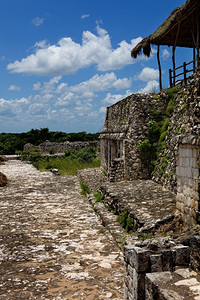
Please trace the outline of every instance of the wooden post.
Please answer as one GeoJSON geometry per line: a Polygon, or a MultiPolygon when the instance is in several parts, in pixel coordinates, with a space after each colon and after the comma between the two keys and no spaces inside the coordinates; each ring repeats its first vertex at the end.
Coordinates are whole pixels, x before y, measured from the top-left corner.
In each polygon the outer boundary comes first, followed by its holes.
{"type": "Polygon", "coordinates": [[[199,68],[200,66],[199,49],[200,47],[200,35],[199,24],[200,26],[199,19],[199,15],[197,15],[197,68],[199,68]]]}
{"type": "Polygon", "coordinates": [[[169,70],[169,78],[170,88],[172,88],[172,79],[171,72],[172,72],[170,68],[169,70]]]}
{"type": "Polygon", "coordinates": [[[158,44],[157,53],[157,58],[159,70],[159,82],[160,92],[162,89],[162,73],[161,69],[160,56],[160,47],[158,44]]]}
{"type": "Polygon", "coordinates": [[[175,51],[176,47],[173,45],[172,51],[172,55],[173,69],[173,86],[175,86],[176,79],[176,75],[175,68],[176,68],[175,63],[175,51]]]}
{"type": "Polygon", "coordinates": [[[187,84],[187,80],[186,69],[186,62],[184,62],[183,65],[184,79],[184,84],[186,85],[187,84]]]}
{"type": "Polygon", "coordinates": [[[196,69],[196,50],[194,46],[193,48],[193,73],[195,73],[196,69]]]}

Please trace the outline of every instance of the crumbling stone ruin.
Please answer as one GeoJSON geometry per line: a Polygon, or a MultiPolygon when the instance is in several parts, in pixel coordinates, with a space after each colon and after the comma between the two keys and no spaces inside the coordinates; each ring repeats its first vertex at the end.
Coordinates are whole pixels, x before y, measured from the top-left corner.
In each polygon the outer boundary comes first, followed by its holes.
{"type": "Polygon", "coordinates": [[[100,145],[103,168],[107,171],[108,177],[111,182],[115,181],[139,179],[151,179],[172,191],[178,193],[177,198],[177,209],[183,215],[191,220],[186,222],[189,227],[196,223],[199,216],[199,167],[200,161],[199,154],[200,144],[199,140],[200,132],[200,71],[191,76],[190,80],[186,86],[182,87],[165,90],[157,94],[134,94],[107,108],[104,126],[104,128],[100,136],[100,145]]]}
{"type": "MultiPolygon", "coordinates": [[[[134,94],[107,108],[104,127],[100,137],[100,143],[102,166],[107,174],[111,187],[115,185],[120,189],[125,181],[130,182],[129,187],[138,181],[145,186],[145,182],[153,181],[163,188],[170,190],[175,196],[175,213],[179,222],[179,236],[183,235],[182,241],[176,240],[173,234],[169,237],[150,240],[142,242],[133,239],[124,249],[124,256],[126,264],[125,295],[126,300],[160,299],[164,300],[175,299],[200,299],[200,241],[199,234],[200,214],[200,116],[200,71],[192,74],[186,86],[175,87],[157,93],[145,94],[134,94]],[[189,236],[184,239],[184,235],[189,232],[189,236]]],[[[126,203],[123,199],[126,191],[122,189],[117,195],[110,191],[111,200],[121,204],[126,203]]],[[[138,198],[137,192],[131,199],[138,198]]],[[[129,216],[135,212],[129,210],[129,216]]],[[[106,192],[111,188],[106,187],[106,192]]],[[[130,206],[127,200],[127,207],[130,206]]]]}
{"type": "Polygon", "coordinates": [[[97,147],[97,142],[93,141],[84,141],[70,142],[68,141],[60,143],[55,142],[51,142],[47,140],[43,143],[42,143],[37,146],[33,145],[29,143],[24,145],[24,151],[31,152],[35,150],[36,148],[40,150],[41,153],[45,154],[50,153],[54,154],[55,153],[63,153],[67,150],[69,149],[80,150],[86,147],[92,146],[97,147]]]}

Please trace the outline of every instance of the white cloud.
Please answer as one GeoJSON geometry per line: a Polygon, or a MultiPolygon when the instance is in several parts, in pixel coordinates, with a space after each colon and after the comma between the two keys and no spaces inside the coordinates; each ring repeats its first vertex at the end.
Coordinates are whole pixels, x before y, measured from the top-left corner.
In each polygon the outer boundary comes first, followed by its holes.
{"type": "Polygon", "coordinates": [[[154,92],[158,89],[159,85],[158,81],[154,80],[152,80],[148,82],[146,86],[138,91],[140,93],[149,93],[154,92]]]}
{"type": "Polygon", "coordinates": [[[36,42],[34,46],[35,48],[39,48],[43,49],[48,47],[49,45],[48,41],[45,40],[41,40],[43,41],[36,42]]]}
{"type": "Polygon", "coordinates": [[[104,104],[111,105],[123,99],[132,94],[133,93],[129,90],[127,90],[125,94],[115,94],[107,93],[106,97],[101,101],[104,104]]]}
{"type": "Polygon", "coordinates": [[[110,52],[108,56],[103,60],[99,62],[98,67],[99,70],[104,71],[121,69],[126,65],[132,64],[134,60],[132,59],[130,54],[132,49],[141,41],[141,37],[131,40],[131,43],[129,44],[125,41],[123,41],[120,43],[118,48],[110,52]]]}
{"type": "Polygon", "coordinates": [[[128,64],[132,64],[136,61],[131,58],[130,51],[142,38],[133,39],[130,44],[123,40],[119,45],[117,49],[113,50],[112,47],[110,37],[106,30],[97,26],[97,36],[89,31],[84,31],[82,37],[82,45],[75,42],[69,37],[65,37],[59,40],[59,42],[55,45],[47,45],[46,41],[37,42],[35,46],[40,48],[37,48],[35,53],[28,56],[20,61],[16,61],[7,66],[8,70],[14,73],[23,73],[41,75],[63,75],[74,74],[80,69],[88,67],[92,65],[96,65],[97,69],[103,71],[121,69],[128,64]]]}
{"type": "Polygon", "coordinates": [[[41,86],[41,83],[39,82],[34,84],[32,89],[38,91],[36,90],[40,90],[41,86]]]}
{"type": "Polygon", "coordinates": [[[36,26],[39,26],[43,24],[44,20],[44,18],[41,18],[37,17],[33,19],[32,19],[31,23],[36,26]]]}
{"type": "Polygon", "coordinates": [[[135,76],[134,80],[141,80],[146,82],[158,79],[159,77],[159,71],[156,69],[151,68],[147,67],[143,68],[143,69],[139,75],[135,76]]]}
{"type": "Polygon", "coordinates": [[[165,61],[166,60],[170,57],[170,55],[169,51],[165,48],[166,49],[163,49],[162,53],[162,57],[165,61]]]}
{"type": "Polygon", "coordinates": [[[130,87],[132,83],[132,78],[127,78],[117,79],[117,78],[114,72],[110,72],[112,73],[107,73],[100,75],[97,74],[95,75],[87,81],[81,83],[70,88],[74,92],[82,93],[90,91],[96,92],[103,91],[113,88],[118,89],[125,89],[130,87]]]}
{"type": "Polygon", "coordinates": [[[90,17],[90,15],[89,14],[85,14],[81,16],[81,19],[84,19],[90,17]]]}
{"type": "Polygon", "coordinates": [[[10,85],[9,90],[12,91],[17,91],[21,90],[21,87],[19,86],[14,85],[10,85]]]}

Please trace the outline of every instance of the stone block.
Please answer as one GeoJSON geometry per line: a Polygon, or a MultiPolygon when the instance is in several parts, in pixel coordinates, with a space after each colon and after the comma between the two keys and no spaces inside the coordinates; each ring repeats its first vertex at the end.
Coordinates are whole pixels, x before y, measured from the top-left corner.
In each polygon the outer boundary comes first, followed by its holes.
{"type": "Polygon", "coordinates": [[[185,160],[185,165],[183,166],[187,167],[190,167],[190,158],[188,156],[185,160]]]}
{"type": "Polygon", "coordinates": [[[195,270],[199,272],[200,270],[200,236],[193,236],[193,237],[190,241],[191,250],[190,257],[190,267],[191,267],[195,270]]]}
{"type": "Polygon", "coordinates": [[[170,272],[163,272],[159,273],[156,273],[146,274],[145,283],[145,292],[147,296],[148,297],[145,299],[151,300],[158,299],[162,299],[164,298],[159,298],[159,288],[158,288],[161,283],[169,281],[171,278],[172,277],[170,272]]]}
{"type": "Polygon", "coordinates": [[[181,210],[181,202],[179,201],[178,200],[177,198],[176,207],[180,212],[181,210]]]}
{"type": "Polygon", "coordinates": [[[192,199],[197,202],[199,201],[199,195],[198,191],[194,191],[192,194],[192,199]]]}
{"type": "Polygon", "coordinates": [[[143,272],[149,272],[150,270],[150,251],[147,250],[139,247],[134,247],[132,253],[130,254],[132,254],[130,258],[130,265],[135,268],[138,273],[143,272]]]}
{"type": "Polygon", "coordinates": [[[125,284],[125,285],[130,292],[134,291],[133,290],[133,281],[131,277],[129,276],[125,276],[124,280],[125,284]]]}
{"type": "Polygon", "coordinates": [[[180,245],[173,247],[173,257],[174,265],[177,266],[183,266],[187,267],[189,266],[190,250],[188,246],[180,245]]]}
{"type": "Polygon", "coordinates": [[[131,256],[132,258],[133,250],[134,246],[127,245],[129,246],[125,246],[124,251],[124,259],[127,264],[130,264],[131,256]]]}
{"type": "Polygon", "coordinates": [[[193,148],[192,151],[192,156],[193,158],[197,158],[198,156],[198,150],[195,148],[193,148]]]}
{"type": "Polygon", "coordinates": [[[191,206],[192,208],[192,201],[191,197],[187,196],[186,198],[185,196],[185,205],[190,208],[191,206]]]}
{"type": "Polygon", "coordinates": [[[170,250],[164,250],[162,253],[162,261],[163,271],[168,271],[172,272],[173,270],[173,258],[172,251],[170,250]]]}
{"type": "Polygon", "coordinates": [[[180,176],[180,166],[177,166],[176,169],[176,175],[179,176],[180,176]]]}
{"type": "Polygon", "coordinates": [[[199,175],[199,169],[197,168],[192,168],[192,178],[198,179],[199,175]]]}
{"type": "Polygon", "coordinates": [[[134,268],[129,265],[127,267],[127,274],[132,277],[131,278],[133,277],[134,268]]]}
{"type": "Polygon", "coordinates": [[[154,254],[156,255],[151,255],[150,258],[151,268],[151,272],[162,272],[162,255],[160,254],[154,254]]]}
{"type": "Polygon", "coordinates": [[[199,179],[195,178],[192,180],[193,186],[192,186],[194,191],[198,191],[199,189],[199,179]]]}

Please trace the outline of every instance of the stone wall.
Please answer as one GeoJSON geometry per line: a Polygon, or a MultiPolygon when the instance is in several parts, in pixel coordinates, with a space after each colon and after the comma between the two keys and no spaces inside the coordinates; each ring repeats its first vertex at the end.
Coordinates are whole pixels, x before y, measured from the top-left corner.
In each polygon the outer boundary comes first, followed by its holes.
{"type": "Polygon", "coordinates": [[[192,136],[188,136],[178,140],[180,144],[179,143],[177,162],[177,208],[183,216],[184,222],[187,227],[191,227],[200,221],[199,218],[200,212],[199,214],[200,188],[200,176],[199,172],[200,166],[200,140],[192,136]]]}
{"type": "Polygon", "coordinates": [[[24,146],[24,151],[26,151],[31,152],[35,150],[35,148],[39,149],[41,153],[64,153],[66,150],[71,149],[80,150],[83,148],[91,146],[97,147],[98,145],[98,143],[94,141],[90,141],[86,142],[87,141],[68,142],[68,141],[60,143],[55,142],[45,141],[44,143],[40,144],[38,145],[40,146],[35,146],[29,143],[24,146]]]}
{"type": "Polygon", "coordinates": [[[179,141],[185,136],[191,135],[195,137],[200,137],[200,72],[193,75],[187,85],[178,89],[174,101],[174,109],[172,114],[170,118],[170,121],[164,142],[165,146],[163,150],[159,153],[159,155],[152,179],[166,187],[176,192],[177,188],[176,175],[176,166],[178,154],[179,141]],[[166,165],[164,168],[162,167],[163,163],[161,161],[166,160],[166,165]]]}
{"type": "MultiPolygon", "coordinates": [[[[101,142],[101,149],[102,165],[107,171],[113,181],[115,165],[118,171],[119,167],[114,161],[119,158],[119,152],[116,147],[117,143],[120,142],[121,146],[120,156],[121,160],[121,179],[120,177],[120,171],[114,180],[129,179],[145,179],[150,178],[175,192],[177,187],[176,176],[176,161],[178,153],[178,143],[171,142],[173,138],[182,135],[189,135],[200,136],[200,73],[195,73],[190,79],[187,86],[174,89],[174,93],[172,98],[173,104],[173,108],[169,113],[168,108],[170,90],[165,90],[159,93],[145,94],[134,94],[115,104],[107,108],[104,126],[104,128],[100,136],[101,142]],[[138,148],[138,144],[149,138],[149,124],[157,119],[156,112],[163,118],[163,122],[168,122],[166,127],[162,133],[160,150],[156,150],[158,157],[155,158],[154,165],[151,165],[147,153],[146,158],[141,158],[141,152],[138,148]]],[[[156,142],[153,146],[157,147],[156,142]]]]}
{"type": "Polygon", "coordinates": [[[181,244],[176,245],[175,242],[167,238],[160,238],[139,243],[133,246],[125,246],[124,257],[126,264],[125,291],[125,300],[147,300],[160,299],[164,300],[175,299],[198,299],[194,297],[199,293],[195,292],[200,288],[200,285],[198,273],[194,272],[199,270],[200,266],[199,255],[200,244],[199,243],[199,237],[192,237],[189,247],[181,244]],[[188,270],[189,266],[194,271],[188,270]],[[192,284],[196,287],[191,288],[192,284]],[[179,286],[179,281],[180,283],[180,289],[179,286]]]}
{"type": "Polygon", "coordinates": [[[200,72],[192,75],[187,85],[183,87],[168,89],[156,94],[134,94],[115,104],[107,108],[106,116],[103,130],[100,136],[101,142],[101,149],[102,165],[107,171],[110,181],[132,180],[139,179],[151,179],[172,191],[177,193],[177,209],[180,211],[187,226],[193,226],[199,218],[200,210],[200,186],[199,157],[200,115],[200,72]],[[156,140],[156,133],[158,136],[156,140]]]}
{"type": "Polygon", "coordinates": [[[115,104],[107,108],[106,116],[103,130],[100,136],[102,165],[107,170],[109,177],[111,174],[112,180],[129,179],[145,179],[150,178],[150,176],[152,169],[146,162],[147,161],[141,159],[138,144],[144,140],[148,134],[148,123],[151,118],[151,111],[156,110],[165,111],[167,104],[166,94],[164,93],[157,94],[134,94],[115,104]],[[120,166],[121,170],[121,177],[120,179],[119,164],[114,162],[120,158],[121,158],[120,166]],[[118,175],[114,178],[113,176],[115,167],[117,168],[118,175]],[[160,100],[158,102],[158,94],[160,100]]]}

